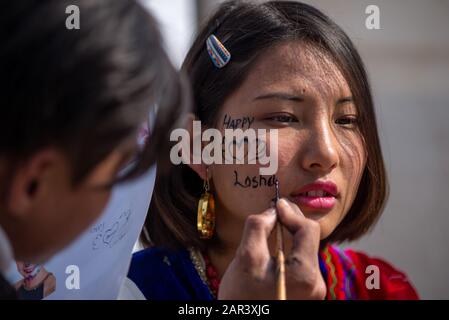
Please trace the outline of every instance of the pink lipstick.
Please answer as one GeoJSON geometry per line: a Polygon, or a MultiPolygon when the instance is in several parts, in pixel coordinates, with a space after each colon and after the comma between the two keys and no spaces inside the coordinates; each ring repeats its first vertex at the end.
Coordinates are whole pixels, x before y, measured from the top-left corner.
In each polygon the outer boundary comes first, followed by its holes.
{"type": "Polygon", "coordinates": [[[303,187],[299,190],[293,194],[293,198],[296,203],[305,207],[316,210],[330,210],[336,205],[338,193],[338,189],[335,183],[331,181],[319,181],[307,185],[303,187]]]}

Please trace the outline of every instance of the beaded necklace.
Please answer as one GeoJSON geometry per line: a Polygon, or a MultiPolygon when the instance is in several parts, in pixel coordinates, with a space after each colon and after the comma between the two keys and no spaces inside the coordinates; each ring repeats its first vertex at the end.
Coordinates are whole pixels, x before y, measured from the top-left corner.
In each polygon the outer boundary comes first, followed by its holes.
{"type": "Polygon", "coordinates": [[[216,299],[217,297],[220,284],[220,280],[218,276],[218,273],[216,269],[212,264],[209,256],[205,253],[203,253],[196,249],[190,247],[189,251],[191,260],[203,283],[207,286],[212,296],[216,299]]]}

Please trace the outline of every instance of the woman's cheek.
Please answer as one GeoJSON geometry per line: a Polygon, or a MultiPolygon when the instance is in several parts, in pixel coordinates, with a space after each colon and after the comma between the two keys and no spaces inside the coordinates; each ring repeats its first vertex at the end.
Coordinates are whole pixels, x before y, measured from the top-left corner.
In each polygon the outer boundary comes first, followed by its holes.
{"type": "Polygon", "coordinates": [[[291,162],[296,160],[293,159],[297,156],[298,151],[299,153],[299,145],[298,140],[292,139],[290,141],[286,140],[280,140],[279,142],[278,153],[278,171],[279,171],[288,166],[293,164],[295,164],[291,162]]]}
{"type": "Polygon", "coordinates": [[[214,187],[217,205],[224,207],[228,212],[244,216],[255,214],[262,212],[271,206],[271,202],[275,195],[275,183],[276,179],[283,181],[283,177],[287,178],[292,172],[285,172],[294,160],[296,154],[299,150],[298,138],[296,136],[286,135],[280,132],[278,140],[277,157],[278,167],[276,173],[270,176],[260,175],[260,165],[215,165],[212,170],[214,187]]]}
{"type": "Polygon", "coordinates": [[[276,176],[261,176],[259,172],[259,166],[255,165],[222,165],[220,166],[215,166],[213,174],[213,183],[217,202],[219,206],[223,206],[227,211],[243,216],[259,213],[270,207],[272,199],[274,195],[274,188],[276,176]]]}
{"type": "Polygon", "coordinates": [[[278,146],[277,155],[278,153],[277,160],[278,167],[275,175],[280,182],[281,196],[287,196],[287,194],[283,194],[282,190],[288,190],[288,185],[295,184],[294,179],[301,174],[300,170],[299,155],[301,147],[300,142],[301,140],[295,135],[291,135],[287,136],[279,135],[278,146]]]}
{"type": "Polygon", "coordinates": [[[347,139],[341,139],[342,142],[340,146],[340,170],[342,171],[343,179],[349,183],[346,184],[348,189],[347,193],[346,206],[350,207],[356,196],[359,186],[366,164],[366,153],[361,140],[358,136],[354,135],[347,139]]]}

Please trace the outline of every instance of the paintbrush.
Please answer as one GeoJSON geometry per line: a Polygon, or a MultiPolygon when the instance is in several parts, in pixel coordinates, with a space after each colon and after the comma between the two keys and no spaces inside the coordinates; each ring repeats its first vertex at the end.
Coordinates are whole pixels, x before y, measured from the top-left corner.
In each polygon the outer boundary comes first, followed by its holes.
{"type": "MultiPolygon", "coordinates": [[[[284,252],[283,233],[283,229],[278,217],[276,225],[276,292],[277,300],[286,300],[286,292],[285,271],[285,257],[284,252]]],[[[277,179],[275,183],[276,190],[276,194],[275,198],[276,203],[280,199],[279,188],[279,182],[277,179]]]]}

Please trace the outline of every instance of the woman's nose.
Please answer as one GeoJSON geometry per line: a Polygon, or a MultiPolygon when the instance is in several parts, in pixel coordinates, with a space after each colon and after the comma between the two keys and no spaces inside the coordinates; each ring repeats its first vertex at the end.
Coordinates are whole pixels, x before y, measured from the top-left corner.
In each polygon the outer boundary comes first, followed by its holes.
{"type": "Polygon", "coordinates": [[[311,128],[303,149],[302,161],[302,165],[305,170],[322,174],[326,174],[332,171],[337,166],[339,161],[338,148],[338,142],[329,124],[325,123],[323,122],[312,127],[311,128]]]}

